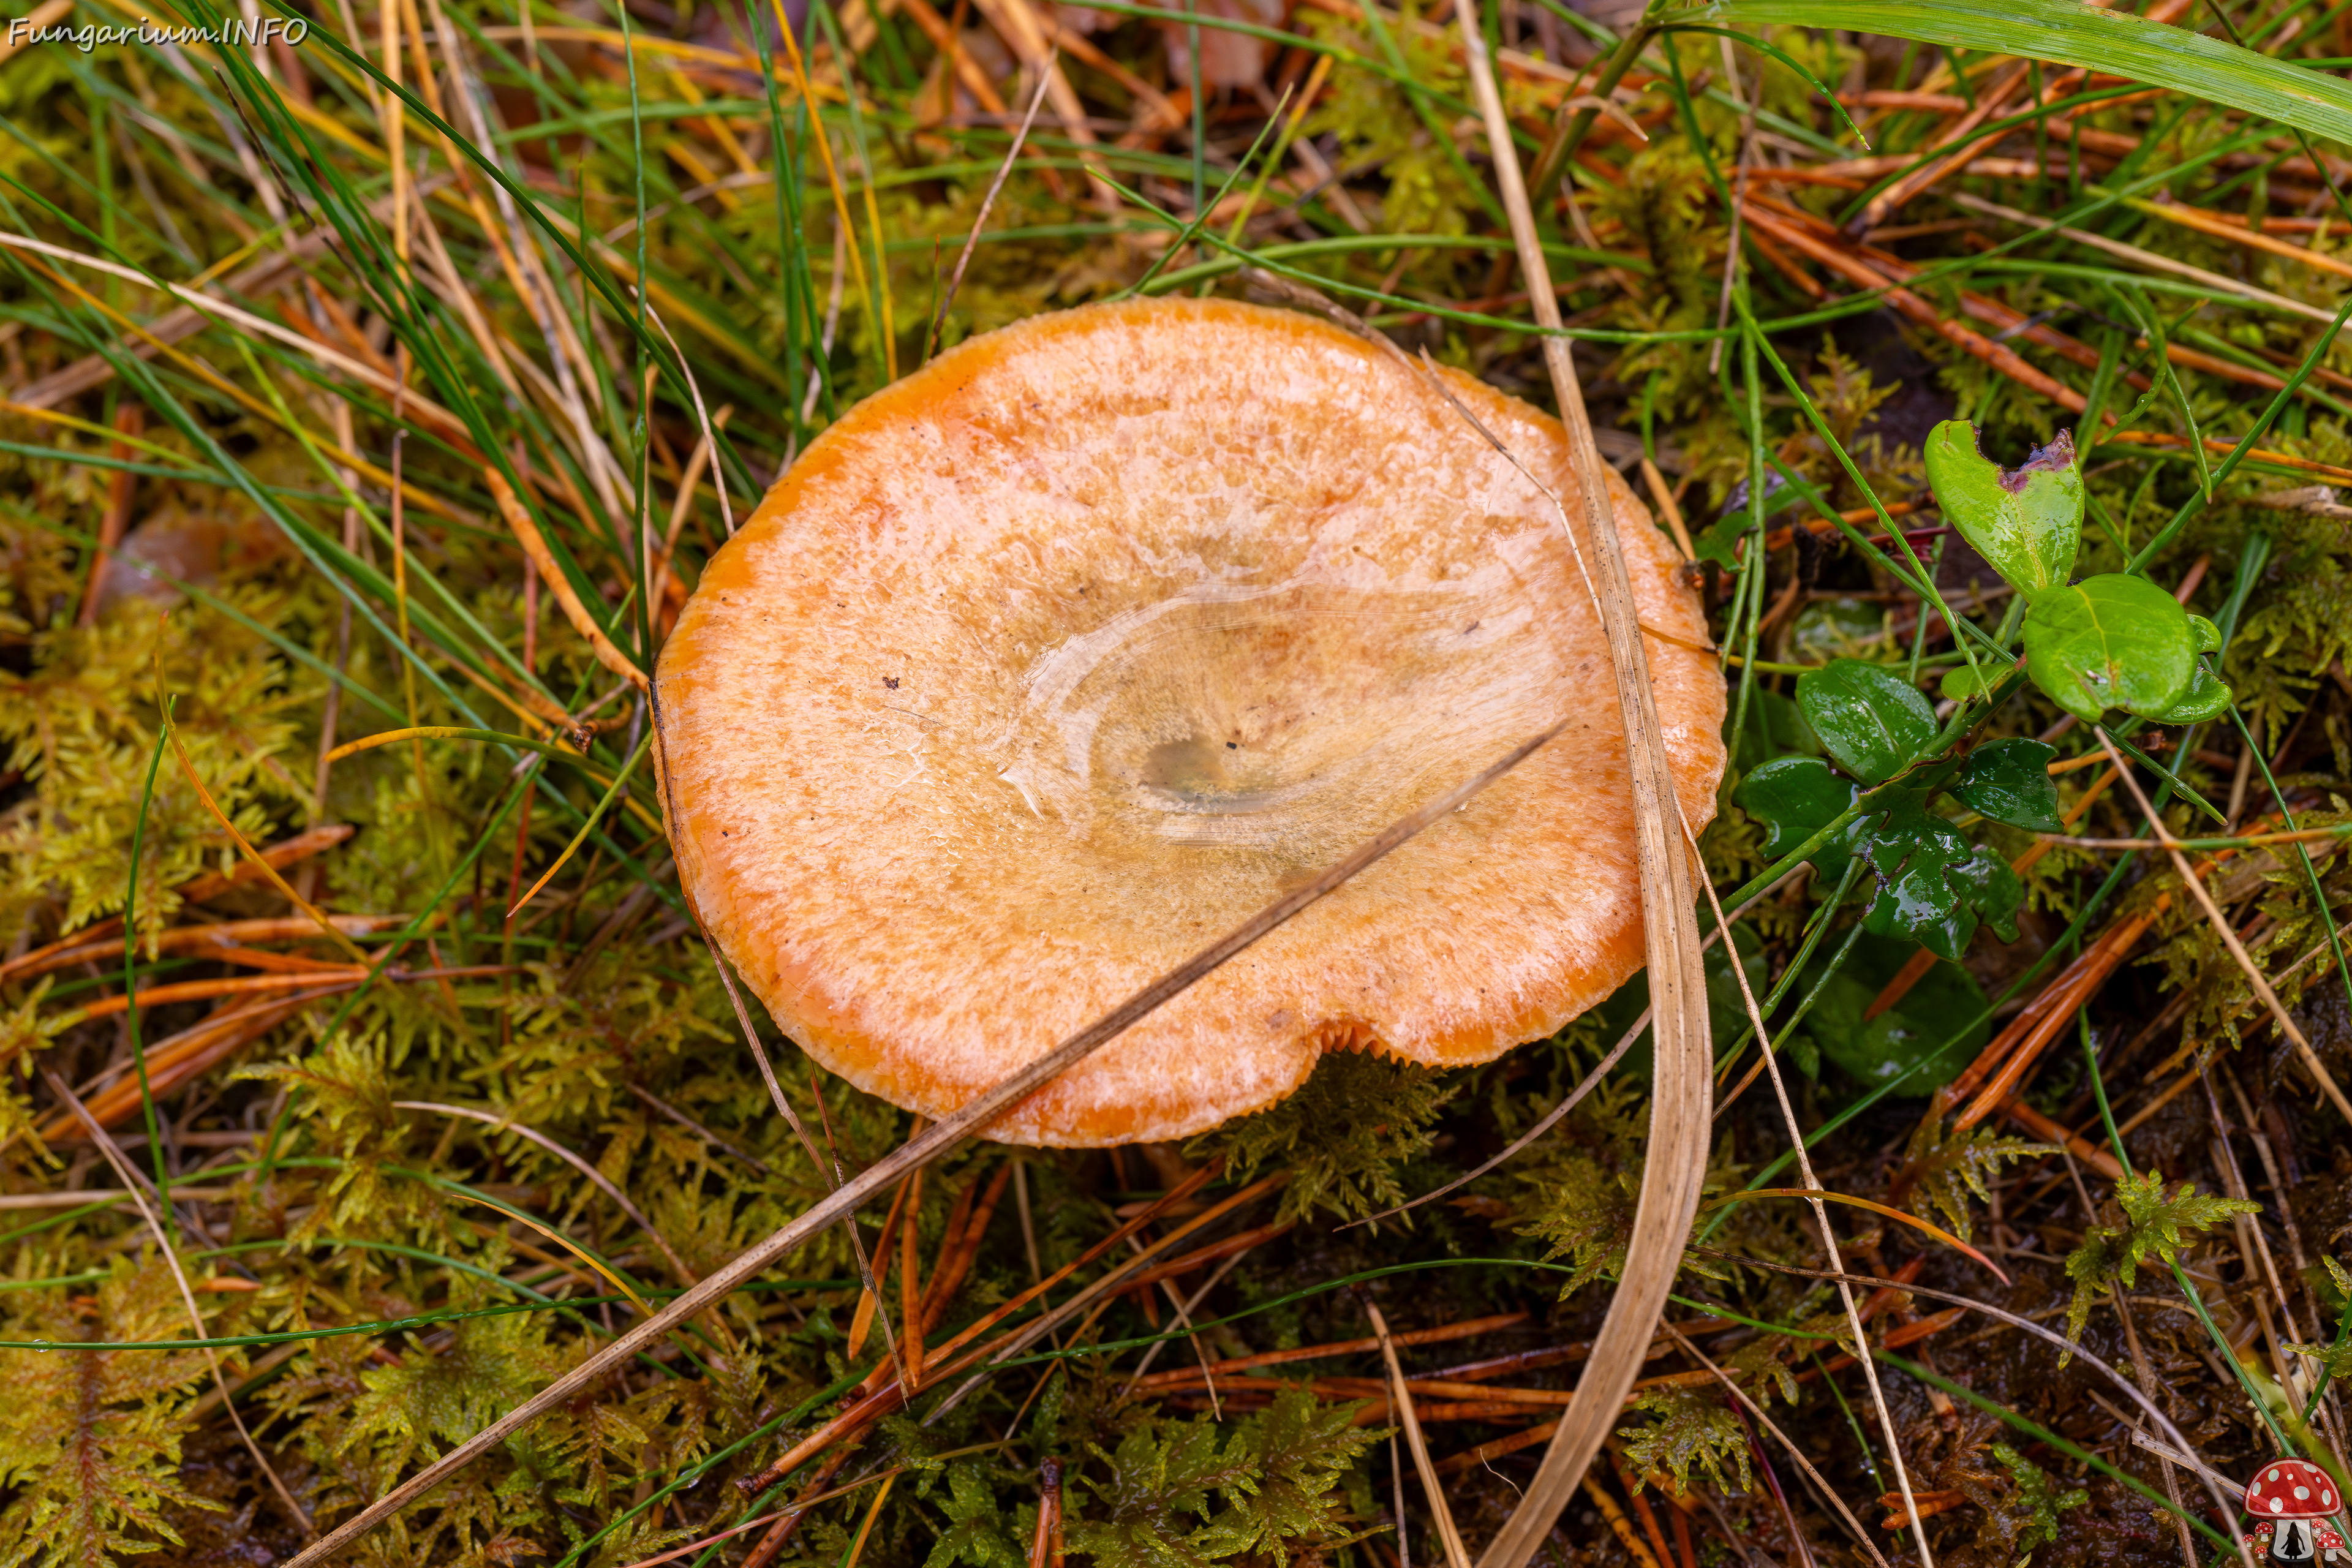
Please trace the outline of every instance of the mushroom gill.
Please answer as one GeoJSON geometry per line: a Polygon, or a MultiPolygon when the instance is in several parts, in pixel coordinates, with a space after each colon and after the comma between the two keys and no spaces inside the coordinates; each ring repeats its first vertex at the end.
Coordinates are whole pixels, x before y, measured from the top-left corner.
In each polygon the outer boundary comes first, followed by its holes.
{"type": "MultiPolygon", "coordinates": [[[[940,1115],[1034,1057],[1402,816],[1565,716],[1570,728],[1482,795],[1252,947],[1009,1113],[991,1131],[1011,1142],[1082,1145],[1183,1137],[1297,1089],[1325,1048],[1367,1048],[1432,1066],[1475,1063],[1551,1031],[1607,995],[1642,963],[1639,889],[1622,729],[1600,626],[1550,501],[1409,365],[1338,329],[1298,315],[1212,300],[1088,306],[976,338],[855,407],[816,441],[705,571],[657,668],[671,830],[685,885],[713,936],[785,1030],[830,1069],[903,1107],[940,1115]]],[[[1724,694],[1696,601],[1641,506],[1612,472],[1609,487],[1630,566],[1684,812],[1703,826],[1721,770],[1724,694]]],[[[1558,421],[1450,372],[1452,389],[1536,476],[1576,493],[1558,421]]]]}

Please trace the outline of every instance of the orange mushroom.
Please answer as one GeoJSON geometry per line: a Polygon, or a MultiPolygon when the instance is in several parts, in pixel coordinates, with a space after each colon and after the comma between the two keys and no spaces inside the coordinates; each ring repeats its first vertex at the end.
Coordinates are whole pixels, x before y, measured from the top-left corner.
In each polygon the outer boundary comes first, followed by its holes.
{"type": "MultiPolygon", "coordinates": [[[[964,1102],[1379,831],[1566,716],[1571,727],[1493,786],[1188,990],[1000,1120],[992,1137],[1076,1146],[1179,1138],[1272,1103],[1301,1085],[1326,1049],[1369,1049],[1435,1067],[1476,1063],[1550,1032],[1609,994],[1643,963],[1638,876],[1622,728],[1599,618],[1551,501],[1411,364],[1338,328],[1296,314],[1218,300],[1139,300],[1040,317],[969,342],[855,407],[812,446],[706,570],[658,663],[670,828],[684,883],[712,935],[783,1028],[826,1068],[900,1106],[937,1116],[964,1102]]],[[[1684,813],[1703,826],[1722,770],[1724,692],[1697,602],[1641,505],[1609,474],[1684,813]]],[[[1454,393],[1535,477],[1572,497],[1575,479],[1559,423],[1467,378],[1444,372],[1454,393]]]]}

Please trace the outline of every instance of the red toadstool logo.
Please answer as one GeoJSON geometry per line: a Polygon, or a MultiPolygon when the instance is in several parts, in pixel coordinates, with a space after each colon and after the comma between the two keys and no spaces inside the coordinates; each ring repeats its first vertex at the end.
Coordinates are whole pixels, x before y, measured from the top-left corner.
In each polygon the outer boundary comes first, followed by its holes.
{"type": "Polygon", "coordinates": [[[2336,1497],[2333,1479],[2316,1466],[2301,1460],[2280,1460],[2265,1467],[2249,1485],[2245,1497],[2245,1510],[2260,1518],[2322,1518],[2336,1511],[2336,1497]]]}

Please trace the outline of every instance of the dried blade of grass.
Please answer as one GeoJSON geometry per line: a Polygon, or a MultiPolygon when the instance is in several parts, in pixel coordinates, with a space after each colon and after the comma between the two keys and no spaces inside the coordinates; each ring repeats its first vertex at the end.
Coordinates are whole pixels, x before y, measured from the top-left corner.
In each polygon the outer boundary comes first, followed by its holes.
{"type": "MultiPolygon", "coordinates": [[[[773,0],[773,10],[798,92],[810,106],[810,137],[819,153],[838,226],[836,254],[845,247],[860,293],[870,293],[863,255],[857,246],[847,242],[854,230],[844,184],[831,147],[829,133],[818,110],[794,25],[782,0],[773,0]]],[[[895,333],[884,331],[887,380],[897,380],[895,333]]],[[[887,308],[887,287],[878,296],[887,308]]]]}
{"type": "Polygon", "coordinates": [[[1830,1500],[1877,1568],[1889,1568],[1886,1561],[1872,1543],[1865,1529],[1793,1441],[1774,1424],[1762,1409],[1730,1376],[1671,1322],[1661,1325],[1677,1345],[1719,1382],[1728,1394],[1782,1447],[1820,1491],[1830,1500]]]}
{"type": "MultiPolygon", "coordinates": [[[[172,282],[154,279],[141,270],[25,236],[0,233],[0,245],[71,263],[170,297],[206,317],[283,344],[301,354],[387,395],[393,391],[392,379],[359,360],[309,337],[219,299],[172,282]]],[[[434,418],[455,423],[455,416],[437,405],[425,404],[425,410],[434,418]]]]}
{"type": "Polygon", "coordinates": [[[1580,1396],[1567,1412],[1524,1499],[1486,1553],[1482,1568],[1523,1568],[1550,1531],[1612,1426],[1665,1303],[1698,1201],[1710,1144],[1711,1055],[1693,868],[1670,816],[1676,799],[1637,614],[1568,340],[1559,335],[1559,311],[1474,3],[1460,9],[1466,61],[1537,323],[1547,329],[1542,348],[1580,478],[1584,521],[1597,562],[1597,585],[1625,734],[1642,883],[1645,951],[1655,1018],[1654,1099],[1643,1183],[1624,1270],[1579,1387],[1580,1396]]]}
{"type": "MultiPolygon", "coordinates": [[[[688,908],[719,974],[772,1100],[807,1154],[821,1181],[835,1191],[846,1181],[821,1084],[812,1071],[812,1088],[832,1160],[821,1158],[808,1131],[782,1089],[770,1057],[750,1016],[729,962],[709,939],[698,907],[688,894],[688,908]]],[[[887,1309],[881,1304],[880,1288],[853,1212],[844,1215],[840,1225],[849,1244],[862,1288],[861,1305],[871,1302],[879,1318],[889,1359],[904,1379],[908,1372],[887,1309]]],[[[655,734],[662,736],[658,707],[655,709],[655,734]]],[[[887,1247],[889,1227],[886,1225],[880,1244],[887,1247]]],[[[670,773],[663,768],[664,790],[670,773]]],[[[914,1130],[921,1131],[919,1117],[914,1130]]]]}
{"type": "MultiPolygon", "coordinates": [[[[2218,300],[2246,300],[2333,325],[2332,312],[2176,259],[2071,226],[2039,217],[1964,192],[1948,192],[1942,197],[1966,210],[2029,228],[2053,233],[2072,242],[2112,255],[2140,268],[2173,274],[2213,289],[2218,300]]],[[[2352,328],[2338,331],[2339,339],[2352,328]]]]}
{"type": "MultiPolygon", "coordinates": [[[[1045,99],[1054,79],[1048,72],[1040,72],[1038,84],[1004,158],[987,190],[929,329],[924,353],[926,363],[936,353],[939,337],[992,209],[1018,157],[1045,99]]],[[[1048,60],[1049,67],[1058,61],[1058,51],[1048,60]]]]}
{"type": "Polygon", "coordinates": [[[844,1562],[843,1568],[854,1568],[860,1560],[896,1478],[895,1474],[886,1476],[844,1562]]]}
{"type": "Polygon", "coordinates": [[[534,521],[498,469],[485,467],[481,471],[500,513],[573,626],[587,642],[597,662],[641,691],[650,685],[646,675],[598,626],[555,561],[534,521]]]}
{"type": "MultiPolygon", "coordinates": [[[[692,401],[702,448],[707,449],[711,458],[711,474],[727,534],[731,538],[737,528],[728,493],[723,462],[718,460],[716,447],[717,433],[727,422],[729,408],[723,407],[714,416],[707,408],[689,362],[647,292],[642,301],[649,321],[657,328],[675,356],[692,401]]],[[[691,477],[681,483],[681,498],[690,498],[694,487],[691,477]]],[[[677,521],[674,521],[668,532],[673,550],[677,531],[677,521]]],[[[647,599],[648,613],[658,609],[658,596],[647,599]]]]}
{"type": "Polygon", "coordinates": [[[1108,179],[1097,138],[1081,102],[1058,63],[1059,47],[1048,47],[1046,30],[1025,0],[975,0],[984,16],[1027,68],[1039,72],[1054,100],[1057,115],[1088,174],[1096,205],[1107,217],[1117,217],[1122,210],[1118,194],[1108,179]]]}
{"type": "Polygon", "coordinates": [[[238,830],[207,789],[177,734],[176,728],[166,727],[174,756],[201,803],[219,824],[247,864],[256,868],[289,902],[309,918],[328,939],[345,951],[363,968],[373,967],[375,961],[347,936],[327,914],[299,896],[276,868],[238,830]]]}
{"type": "MultiPolygon", "coordinates": [[[[1385,1320],[1375,1303],[1365,1301],[1366,1313],[1379,1342],[1387,1371],[1392,1409],[1400,1417],[1404,1436],[1437,1527],[1449,1568],[1469,1568],[1469,1561],[1427,1447],[1404,1374],[1385,1320]]],[[[1401,1540],[1404,1522],[1400,1514],[1399,1528],[1401,1540]]]]}
{"type": "MultiPolygon", "coordinates": [[[[1164,1292],[1172,1309],[1174,1320],[1195,1353],[1209,1398],[1213,1418],[1223,1422],[1222,1404],[1207,1349],[1201,1342],[1194,1329],[1187,1300],[1171,1277],[1154,1281],[1164,1292]]],[[[1140,1237],[1130,1237],[1130,1246],[1139,1255],[1145,1250],[1140,1237]]],[[[1222,1268],[1213,1278],[1221,1278],[1225,1270],[1222,1268]]],[[[1132,1389],[1133,1380],[1131,1376],[1128,1387],[1132,1389]]]]}
{"type": "Polygon", "coordinates": [[[2231,955],[2318,1085],[2347,1121],[2352,1121],[2352,1103],[2317,1055],[2303,1030],[2294,1023],[2199,878],[2192,871],[2179,845],[2130,771],[2125,760],[2103,729],[2096,736],[2174,866],[2175,870],[2206,914],[2207,919],[2231,955]]]}
{"type": "Polygon", "coordinates": [[[612,1181],[583,1158],[537,1130],[494,1111],[433,1101],[394,1100],[393,1109],[421,1110],[485,1123],[499,1131],[510,1132],[551,1152],[582,1174],[604,1193],[654,1242],[682,1283],[693,1285],[696,1277],[646,1215],[612,1181]]]}
{"type": "MultiPolygon", "coordinates": [[[[1198,1309],[1216,1285],[1254,1249],[1256,1243],[1253,1243],[1223,1260],[1210,1277],[1190,1297],[1181,1299],[1181,1305],[1189,1331],[1189,1316],[1198,1309]]],[[[1129,1396],[1148,1373],[1150,1363],[1169,1341],[1161,1340],[1148,1347],[1121,1391],[1121,1399],[1129,1396]]],[[[1212,1383],[1218,1367],[1204,1357],[1200,1370],[1203,1380],[1212,1383]]]]}
{"type": "Polygon", "coordinates": [[[616,773],[613,783],[588,815],[577,833],[528,891],[506,912],[506,919],[510,920],[547,885],[585,842],[625,788],[629,778],[650,747],[653,733],[650,729],[616,773]]]}
{"type": "Polygon", "coordinates": [[[903,1361],[900,1381],[909,1398],[920,1385],[924,1370],[919,1231],[917,1221],[922,1200],[922,1172],[919,1168],[911,1173],[905,1187],[907,1214],[899,1234],[900,1254],[898,1266],[901,1317],[906,1331],[899,1347],[903,1361]]]}
{"type": "MultiPolygon", "coordinates": [[[[1335,889],[1470,799],[1565,730],[1565,721],[1524,742],[1475,776],[1399,820],[1309,882],[1273,903],[1045,1054],[992,1086],[961,1109],[899,1147],[669,1303],[315,1542],[289,1561],[289,1568],[320,1568],[376,1525],[546,1413],[568,1403],[669,1330],[696,1315],[900,1179],[985,1128],[1008,1110],[1335,889]]],[[[1672,1244],[1678,1258],[1680,1236],[1672,1244]]]]}
{"type": "MultiPolygon", "coordinates": [[[[184,1268],[156,1212],[147,1199],[152,1184],[131,1165],[61,1079],[52,1071],[44,1074],[59,1101],[70,1110],[123,1183],[126,1194],[136,1206],[173,1277],[195,1338],[206,1337],[206,1326],[184,1268]]],[[[258,1447],[231,1400],[216,1352],[207,1345],[204,1352],[221,1400],[247,1448],[299,1528],[315,1541],[317,1527],[258,1447]]]]}
{"type": "Polygon", "coordinates": [[[1645,484],[1685,562],[1696,561],[1696,553],[1679,505],[1663,475],[1653,460],[1645,455],[1641,460],[1641,469],[1645,484]]]}
{"type": "MultiPolygon", "coordinates": [[[[1866,1328],[1850,1286],[1840,1280],[1837,1287],[1872,1396],[1923,1568],[1934,1568],[1934,1561],[1901,1450],[1898,1435],[1874,1363],[1867,1352],[1866,1328]]],[[[1803,1131],[1796,1117],[1772,1046],[1772,1038],[1741,964],[1735,963],[1731,966],[1777,1098],[1805,1187],[1815,1194],[1822,1190],[1813,1172],[1803,1131]]],[[[1809,1198],[1830,1266],[1842,1274],[1844,1266],[1824,1201],[1815,1195],[1809,1198]]],[[[1728,946],[1730,940],[1728,923],[1710,881],[1701,881],[1718,930],[1728,946]]],[[[1682,826],[1695,856],[1698,847],[1685,820],[1682,826]]]]}

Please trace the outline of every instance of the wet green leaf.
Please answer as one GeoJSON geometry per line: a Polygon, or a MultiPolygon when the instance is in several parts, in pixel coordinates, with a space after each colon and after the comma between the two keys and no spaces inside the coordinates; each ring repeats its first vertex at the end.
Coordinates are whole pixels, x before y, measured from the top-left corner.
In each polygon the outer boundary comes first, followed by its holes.
{"type": "Polygon", "coordinates": [[[1694,539],[1695,560],[1698,562],[1716,561],[1727,572],[1736,571],[1738,564],[1737,547],[1738,539],[1752,527],[1743,512],[1724,518],[1713,524],[1697,531],[1694,539]]]}
{"type": "Polygon", "coordinates": [[[2060,831],[2057,793],[2046,768],[2055,755],[2055,748],[2031,739],[2012,738],[1991,742],[1970,752],[1952,787],[1953,793],[1971,808],[1988,818],[2032,831],[2053,833],[2060,831]]]}
{"type": "MultiPolygon", "coordinates": [[[[1827,982],[1801,1029],[1830,1064],[1864,1084],[1876,1087],[1924,1062],[1927,1065],[1904,1083],[1901,1093],[1923,1097],[1950,1080],[1990,1040],[1990,1025],[1986,997],[1968,971],[1952,962],[1937,962],[1891,1009],[1865,1021],[1863,1016],[1890,980],[1912,959],[1916,944],[1864,932],[1845,962],[1827,982]]],[[[1810,987],[1815,976],[1809,974],[1800,984],[1810,987]]]]}
{"type": "Polygon", "coordinates": [[[1841,658],[1799,679],[1797,700],[1801,710],[1829,752],[1845,770],[1870,785],[1884,783],[1900,771],[1936,734],[1935,712],[1923,695],[1894,669],[1841,658]]]}
{"type": "MultiPolygon", "coordinates": [[[[1837,775],[1824,761],[1812,757],[1782,757],[1760,765],[1743,781],[1734,795],[1737,805],[1764,824],[1768,833],[1762,851],[1769,858],[1783,856],[1825,827],[1853,801],[1853,785],[1837,775]]],[[[1843,871],[1845,852],[1832,846],[1811,858],[1825,874],[1832,874],[1823,857],[1833,857],[1839,873],[1843,871]]]]}
{"type": "Polygon", "coordinates": [[[1863,820],[1866,857],[1879,881],[1864,925],[1874,935],[1906,937],[1953,961],[1964,955],[1979,922],[1990,923],[2003,941],[2015,940],[2014,916],[2022,888],[2004,859],[1987,847],[1972,845],[1950,822],[1926,810],[1926,792],[1900,792],[1863,820]]]}
{"type": "Polygon", "coordinates": [[[2039,595],[2029,609],[2024,632],[2028,673],[2060,707],[2092,723],[2108,708],[2119,708],[2147,718],[2165,712],[2189,694],[2197,668],[2197,637],[2178,603],[2153,583],[2119,574],[2106,574],[2039,595]]]}
{"type": "Polygon", "coordinates": [[[2189,689],[2168,708],[2145,716],[2160,724],[2172,725],[2198,722],[2211,719],[2227,710],[2233,700],[2232,689],[2213,675],[2203,660],[2200,658],[2196,663],[2189,689]]]}
{"type": "Polygon", "coordinates": [[[2018,470],[2005,470],[1979,453],[1975,426],[1957,420],[1941,423],[1930,432],[1924,452],[1927,478],[1946,519],[2003,577],[2029,598],[2066,583],[2078,552],[2084,506],[2084,490],[2070,433],[2062,430],[2046,447],[2036,449],[2018,470]]]}

